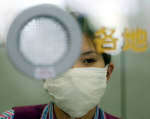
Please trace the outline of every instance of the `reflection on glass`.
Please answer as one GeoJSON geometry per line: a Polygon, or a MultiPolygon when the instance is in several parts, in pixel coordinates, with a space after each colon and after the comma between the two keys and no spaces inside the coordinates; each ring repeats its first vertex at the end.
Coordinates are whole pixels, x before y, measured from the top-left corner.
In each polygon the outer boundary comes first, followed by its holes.
{"type": "Polygon", "coordinates": [[[22,53],[25,57],[27,59],[33,64],[36,65],[50,65],[56,62],[63,56],[67,49],[67,36],[65,31],[63,27],[57,22],[51,19],[45,18],[38,18],[30,21],[24,28],[21,32],[20,39],[20,49],[22,53]]]}

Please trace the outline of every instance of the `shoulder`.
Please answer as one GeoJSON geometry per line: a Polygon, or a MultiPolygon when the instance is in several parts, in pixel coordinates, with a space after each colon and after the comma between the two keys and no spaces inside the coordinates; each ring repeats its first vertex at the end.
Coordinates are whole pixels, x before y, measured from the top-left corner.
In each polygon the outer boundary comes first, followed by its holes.
{"type": "Polygon", "coordinates": [[[43,110],[43,108],[48,104],[40,104],[42,105],[37,105],[23,106],[13,107],[12,109],[5,112],[1,114],[0,115],[0,119],[39,119],[43,110]]]}
{"type": "Polygon", "coordinates": [[[114,116],[106,112],[104,112],[106,119],[121,119],[119,118],[114,116]]]}
{"type": "Polygon", "coordinates": [[[24,119],[32,119],[37,118],[35,119],[40,118],[42,112],[44,107],[45,107],[46,104],[42,104],[41,105],[37,105],[23,106],[15,107],[11,108],[13,109],[15,114],[14,117],[16,119],[21,119],[19,118],[24,119]]]}
{"type": "Polygon", "coordinates": [[[38,105],[34,105],[24,106],[19,106],[11,108],[16,112],[19,112],[17,111],[21,112],[23,110],[24,111],[28,111],[41,110],[43,109],[45,105],[48,105],[46,104],[42,104],[38,105]]]}
{"type": "Polygon", "coordinates": [[[13,119],[14,115],[14,110],[12,109],[10,110],[3,112],[5,113],[0,114],[0,119],[13,119]]]}

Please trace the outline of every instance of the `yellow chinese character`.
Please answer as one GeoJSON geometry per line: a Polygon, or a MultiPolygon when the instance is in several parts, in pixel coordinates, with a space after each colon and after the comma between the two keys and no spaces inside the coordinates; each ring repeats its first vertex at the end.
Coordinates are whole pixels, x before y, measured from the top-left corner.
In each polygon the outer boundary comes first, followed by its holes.
{"type": "Polygon", "coordinates": [[[123,36],[125,40],[125,44],[123,48],[123,51],[125,51],[129,49],[130,48],[134,50],[136,52],[142,52],[146,51],[147,47],[148,49],[147,40],[147,34],[146,30],[143,30],[139,28],[135,31],[136,30],[129,31],[129,29],[126,29],[123,35],[123,36]]]}
{"type": "Polygon", "coordinates": [[[116,50],[117,46],[116,41],[119,39],[113,38],[113,36],[114,32],[115,34],[115,30],[114,29],[110,29],[110,33],[108,35],[107,30],[106,28],[103,28],[99,30],[95,33],[95,37],[94,44],[95,42],[97,52],[102,53],[106,51],[109,51],[116,50]],[[104,45],[110,45],[110,44],[114,46],[112,47],[104,47],[104,45]]]}

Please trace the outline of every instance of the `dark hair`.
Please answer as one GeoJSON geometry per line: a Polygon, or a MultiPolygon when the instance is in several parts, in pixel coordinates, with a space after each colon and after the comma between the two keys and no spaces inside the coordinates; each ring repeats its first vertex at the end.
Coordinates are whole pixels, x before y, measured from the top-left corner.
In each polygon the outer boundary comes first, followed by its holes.
{"type": "MultiPolygon", "coordinates": [[[[83,15],[76,15],[75,13],[71,13],[75,18],[78,22],[80,27],[81,27],[82,32],[86,34],[86,35],[92,39],[94,39],[94,29],[93,31],[89,24],[87,18],[83,15]]],[[[111,55],[104,53],[102,53],[102,56],[104,60],[105,64],[105,65],[110,64],[111,60],[111,55]]]]}

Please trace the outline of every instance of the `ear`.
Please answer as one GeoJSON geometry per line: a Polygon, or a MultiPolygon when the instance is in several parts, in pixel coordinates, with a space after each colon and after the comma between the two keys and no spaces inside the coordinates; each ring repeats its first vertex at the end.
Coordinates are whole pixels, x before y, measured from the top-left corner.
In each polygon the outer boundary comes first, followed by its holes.
{"type": "Polygon", "coordinates": [[[112,73],[114,69],[114,65],[111,63],[110,63],[107,70],[107,81],[109,81],[112,73]]]}

